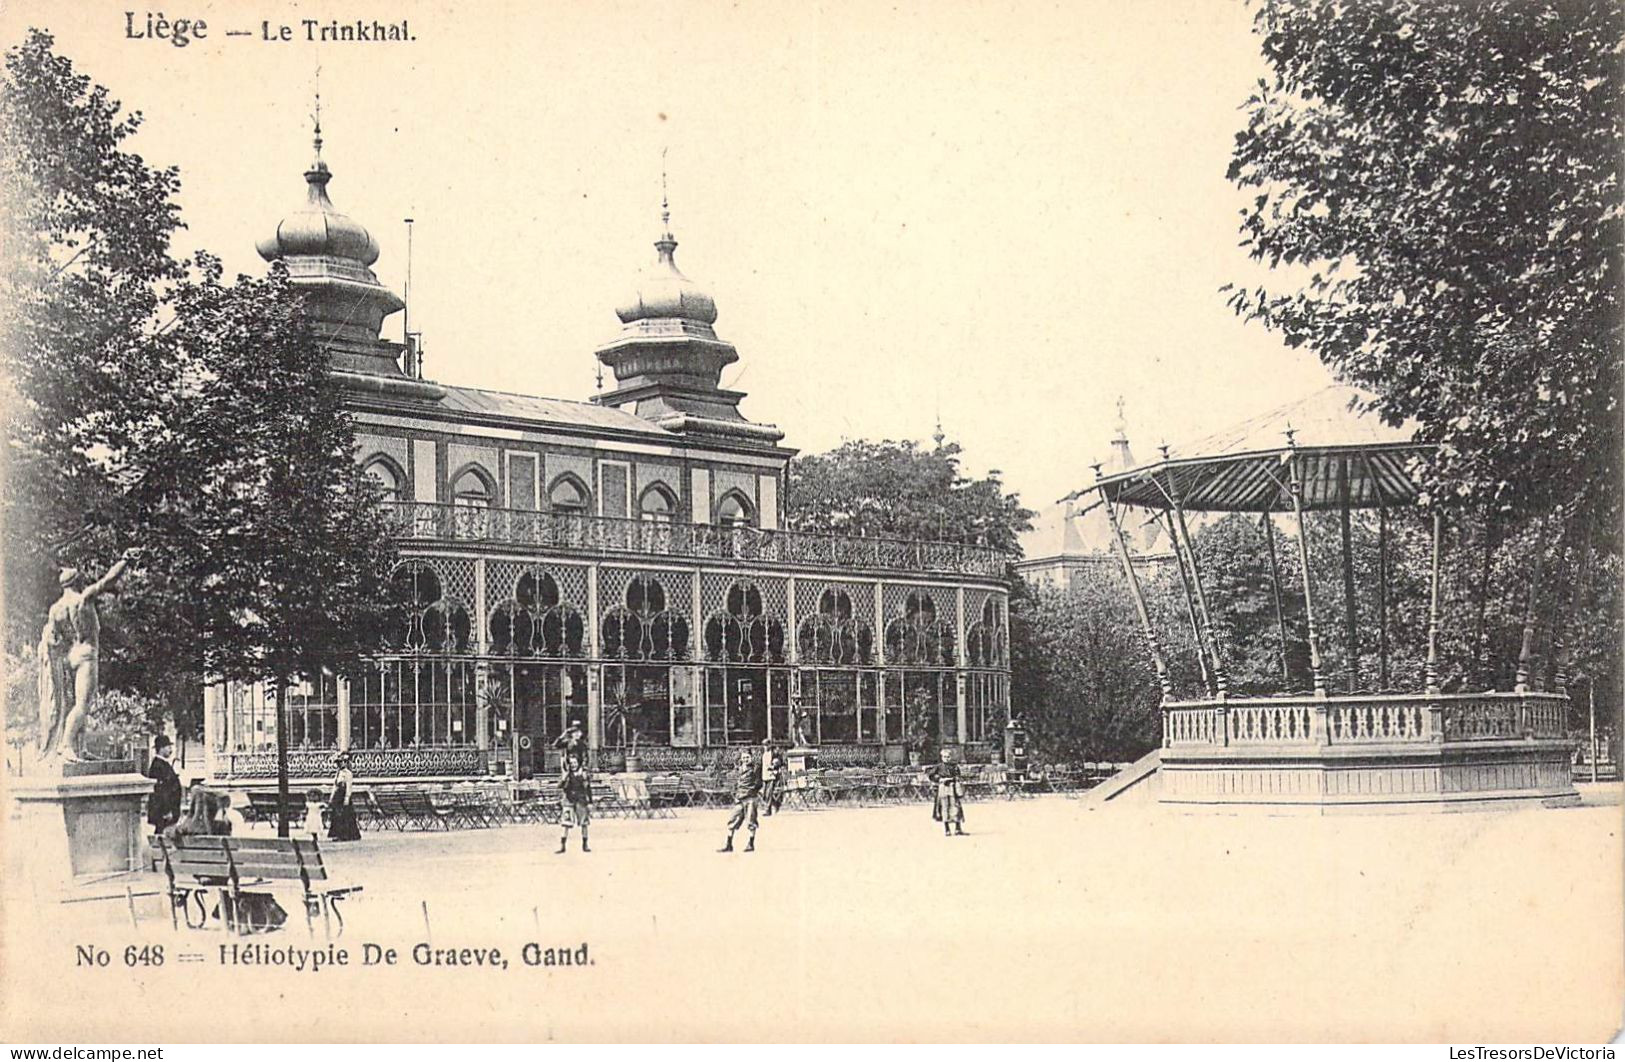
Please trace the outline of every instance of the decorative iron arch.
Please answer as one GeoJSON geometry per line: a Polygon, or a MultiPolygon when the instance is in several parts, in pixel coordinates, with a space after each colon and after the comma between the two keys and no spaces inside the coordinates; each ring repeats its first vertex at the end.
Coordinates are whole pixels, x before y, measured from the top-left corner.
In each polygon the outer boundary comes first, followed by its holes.
{"type": "Polygon", "coordinates": [[[563,601],[558,582],[551,573],[527,570],[519,577],[513,598],[496,606],[488,620],[489,647],[492,654],[514,656],[537,656],[553,658],[575,658],[584,656],[585,621],[579,610],[563,601]]]}
{"type": "Polygon", "coordinates": [[[1000,668],[1008,665],[1008,632],[1003,603],[996,597],[990,597],[984,605],[980,619],[968,629],[966,636],[967,665],[976,668],[1000,668]]]}
{"type": "Polygon", "coordinates": [[[808,663],[838,665],[867,665],[872,662],[874,643],[873,629],[866,621],[855,616],[850,594],[845,588],[829,587],[820,595],[817,612],[805,618],[798,627],[798,643],[801,661],[808,663]]]}
{"type": "Polygon", "coordinates": [[[935,602],[929,594],[920,590],[912,590],[905,597],[904,614],[892,620],[886,627],[886,663],[908,666],[953,667],[956,659],[955,631],[952,623],[937,616],[935,602]]]}
{"type": "Polygon", "coordinates": [[[469,609],[465,603],[445,593],[443,574],[430,563],[419,560],[407,560],[398,565],[391,574],[385,634],[385,647],[398,652],[433,654],[466,654],[470,652],[472,627],[469,609]]]}
{"type": "Polygon", "coordinates": [[[706,659],[713,662],[736,664],[777,664],[785,662],[785,635],[783,623],[779,619],[767,615],[762,592],[756,584],[742,580],[734,583],[728,588],[724,601],[724,609],[712,613],[706,620],[704,638],[706,659]]]}
{"type": "Polygon", "coordinates": [[[623,603],[607,611],[601,623],[601,653],[605,658],[644,661],[679,661],[689,659],[689,622],[680,610],[668,608],[665,586],[657,579],[647,575],[638,575],[629,580],[623,603]]]}

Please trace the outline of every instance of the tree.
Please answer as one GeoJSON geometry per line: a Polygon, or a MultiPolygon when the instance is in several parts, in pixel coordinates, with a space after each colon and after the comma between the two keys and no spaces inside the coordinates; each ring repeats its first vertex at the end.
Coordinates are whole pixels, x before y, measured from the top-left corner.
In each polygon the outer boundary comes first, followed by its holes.
{"type": "Polygon", "coordinates": [[[849,441],[825,454],[798,457],[792,462],[786,500],[787,526],[793,530],[845,535],[973,542],[1019,556],[1019,534],[1031,528],[1032,512],[1021,506],[1018,494],[1005,492],[997,470],[978,480],[961,474],[958,444],[941,442],[928,451],[912,441],[849,441]]]}
{"type": "Polygon", "coordinates": [[[50,36],[36,32],[7,56],[0,106],[8,251],[0,289],[6,380],[16,399],[6,439],[12,464],[5,479],[8,651],[30,652],[61,562],[94,569],[128,545],[141,547],[140,559],[109,615],[104,683],[165,700],[182,737],[199,733],[202,685],[220,679],[270,680],[280,696],[288,682],[322,668],[345,669],[375,645],[393,542],[374,490],[355,462],[355,442],[338,390],[284,270],[224,284],[218,260],[201,253],[183,262],[170,257],[168,240],[179,223],[175,171],[155,171],[120,146],[140,123],[51,49],[50,36]]]}
{"type": "Polygon", "coordinates": [[[181,224],[172,196],[180,185],[175,170],[155,170],[123,146],[141,125],[140,113],[120,117],[120,104],[52,51],[52,37],[36,30],[6,55],[0,82],[0,227],[0,375],[7,418],[2,474],[7,646],[32,646],[45,607],[55,596],[57,562],[89,567],[118,553],[108,534],[123,488],[140,475],[133,465],[149,420],[172,400],[173,365],[163,344],[150,341],[164,289],[181,281],[186,267],[170,255],[170,240],[181,224]]]}
{"type": "Polygon", "coordinates": [[[1012,688],[1020,690],[1030,741],[1044,758],[1054,760],[1117,761],[1137,759],[1160,742],[1160,689],[1126,585],[1114,568],[1103,564],[1097,570],[1077,573],[1069,589],[1043,588],[1021,594],[1012,604],[1012,688]]]}
{"type": "MultiPolygon", "coordinates": [[[[211,676],[269,683],[277,706],[278,786],[282,801],[278,832],[286,837],[288,796],[286,690],[293,681],[329,670],[349,674],[380,644],[395,544],[376,489],[355,461],[356,443],[339,382],[328,373],[326,353],[316,340],[280,265],[261,281],[241,276],[231,287],[219,284],[218,269],[178,298],[178,345],[195,352],[205,373],[198,397],[211,431],[231,440],[225,461],[194,487],[189,551],[175,560],[192,568],[194,590],[174,612],[190,606],[202,640],[203,668],[211,676]]],[[[176,442],[184,448],[207,444],[183,435],[176,442]]]]}
{"type": "Polygon", "coordinates": [[[1440,445],[1422,470],[1430,496],[1468,500],[1506,513],[1513,522],[1561,509],[1616,529],[1620,522],[1622,338],[1621,155],[1625,151],[1620,54],[1625,12],[1610,0],[1263,0],[1254,25],[1273,73],[1248,100],[1228,177],[1255,196],[1242,212],[1242,244],[1256,261],[1286,269],[1279,289],[1231,290],[1234,309],[1281,332],[1289,346],[1307,345],[1344,380],[1375,392],[1374,409],[1392,424],[1414,418],[1420,439],[1440,445]]]}

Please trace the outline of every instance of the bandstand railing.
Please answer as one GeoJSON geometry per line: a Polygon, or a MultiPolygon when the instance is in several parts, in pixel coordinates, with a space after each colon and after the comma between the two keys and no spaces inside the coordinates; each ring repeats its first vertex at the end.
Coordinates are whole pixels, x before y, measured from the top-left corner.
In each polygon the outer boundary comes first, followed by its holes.
{"type": "Polygon", "coordinates": [[[1298,746],[1464,742],[1483,740],[1556,739],[1566,736],[1567,696],[1555,693],[1485,693],[1387,694],[1252,698],[1206,701],[1167,702],[1163,709],[1163,747],[1298,746]]]}
{"type": "Polygon", "coordinates": [[[599,553],[645,555],[860,570],[933,572],[991,577],[1003,576],[1007,559],[1003,553],[987,547],[950,542],[839,536],[782,530],[645,521],[583,514],[471,507],[439,503],[405,501],[392,503],[396,535],[406,541],[483,543],[599,553]]]}

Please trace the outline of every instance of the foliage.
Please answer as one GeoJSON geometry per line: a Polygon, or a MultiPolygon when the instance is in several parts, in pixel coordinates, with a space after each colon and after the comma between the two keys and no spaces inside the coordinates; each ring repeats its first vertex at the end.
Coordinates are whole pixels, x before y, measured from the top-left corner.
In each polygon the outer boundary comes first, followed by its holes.
{"type": "Polygon", "coordinates": [[[983,479],[970,479],[961,473],[957,443],[939,443],[928,451],[912,441],[896,442],[848,441],[826,454],[800,456],[792,461],[786,501],[788,527],[794,530],[857,536],[973,542],[1018,555],[1020,534],[1030,529],[1033,513],[1021,506],[1018,494],[1006,492],[996,470],[983,479]]]}
{"type": "Polygon", "coordinates": [[[203,253],[182,262],[169,255],[169,239],[181,222],[171,198],[180,185],[173,170],[155,171],[121,146],[140,123],[51,49],[51,37],[37,32],[7,55],[0,110],[8,254],[0,285],[5,379],[13,390],[4,501],[8,591],[7,648],[27,651],[55,589],[57,563],[97,572],[128,545],[141,552],[116,601],[106,602],[103,683],[163,699],[183,736],[201,733],[201,684],[222,678],[286,680],[322,667],[345,668],[375,645],[392,545],[375,492],[354,462],[355,441],[337,389],[284,270],[225,284],[218,261],[203,253]]]}
{"type": "Polygon", "coordinates": [[[182,279],[185,266],[169,255],[169,243],[181,221],[171,198],[180,185],[175,170],[154,170],[122,146],[141,124],[140,114],[119,117],[120,105],[51,50],[51,36],[35,30],[6,56],[0,83],[0,227],[0,370],[7,413],[3,506],[8,646],[29,645],[37,634],[37,619],[56,594],[56,563],[89,565],[118,553],[100,532],[115,520],[122,488],[140,476],[132,462],[153,419],[162,416],[172,400],[173,368],[166,349],[150,335],[164,289],[182,279]]]}
{"type": "Polygon", "coordinates": [[[1273,75],[1247,100],[1247,127],[1238,134],[1228,178],[1256,194],[1242,213],[1242,244],[1253,258],[1282,271],[1281,289],[1232,290],[1233,308],[1281,332],[1289,346],[1307,345],[1345,380],[1375,392],[1374,408],[1392,423],[1414,418],[1421,438],[1441,445],[1424,471],[1430,493],[1493,505],[1516,521],[1563,506],[1617,527],[1621,477],[1621,239],[1622,74],[1619,60],[1625,14],[1608,0],[1263,0],[1254,25],[1273,75]]]}
{"type": "Polygon", "coordinates": [[[1019,708],[1033,745],[1044,759],[1068,761],[1122,761],[1136,759],[1158,744],[1160,690],[1126,586],[1111,566],[1078,573],[1069,589],[1040,588],[1019,594],[1012,602],[1013,707],[1019,708]]]}

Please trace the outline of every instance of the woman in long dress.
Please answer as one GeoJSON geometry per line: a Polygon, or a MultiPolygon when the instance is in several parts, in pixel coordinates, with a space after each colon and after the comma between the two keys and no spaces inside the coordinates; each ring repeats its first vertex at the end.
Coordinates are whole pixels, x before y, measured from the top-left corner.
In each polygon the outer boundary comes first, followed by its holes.
{"type": "Polygon", "coordinates": [[[341,753],[336,760],[337,774],[329,801],[329,840],[337,842],[359,840],[361,836],[356,816],[351,803],[353,776],[351,769],[351,757],[346,753],[341,753]]]}

